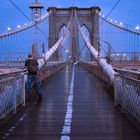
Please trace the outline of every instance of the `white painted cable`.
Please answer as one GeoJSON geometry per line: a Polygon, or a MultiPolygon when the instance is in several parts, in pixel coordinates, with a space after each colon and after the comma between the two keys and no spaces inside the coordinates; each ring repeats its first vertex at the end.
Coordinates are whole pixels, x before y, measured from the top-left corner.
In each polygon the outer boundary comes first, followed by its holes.
{"type": "MultiPolygon", "coordinates": [[[[45,57],[45,61],[48,61],[49,59],[61,45],[66,37],[68,33],[68,31],[70,27],[71,22],[73,14],[73,11],[70,18],[70,19],[68,23],[67,29],[66,30],[63,36],[61,36],[57,42],[56,42],[54,46],[51,47],[53,48],[49,48],[51,49],[47,52],[46,51],[45,57]]],[[[39,59],[38,61],[39,65],[39,68],[43,66],[45,62],[44,61],[43,59],[39,59]]]]}
{"type": "Polygon", "coordinates": [[[90,43],[85,35],[82,31],[77,17],[76,12],[75,13],[76,19],[78,27],[82,36],[83,40],[85,41],[86,45],[90,51],[93,56],[94,56],[96,61],[100,63],[99,64],[103,69],[104,71],[113,83],[114,83],[114,76],[116,72],[114,71],[112,66],[106,62],[106,60],[102,58],[101,57],[99,61],[98,58],[98,53],[95,49],[90,43]]]}

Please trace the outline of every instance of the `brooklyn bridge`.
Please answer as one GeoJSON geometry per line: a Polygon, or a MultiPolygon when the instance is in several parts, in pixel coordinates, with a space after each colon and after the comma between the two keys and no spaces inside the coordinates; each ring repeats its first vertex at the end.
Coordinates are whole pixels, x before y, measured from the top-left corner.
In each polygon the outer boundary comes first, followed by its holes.
{"type": "Polygon", "coordinates": [[[74,5],[70,7],[62,8],[54,6],[50,7],[42,14],[45,5],[43,5],[36,0],[29,7],[32,12],[32,18],[29,18],[13,1],[9,1],[29,22],[17,26],[17,28],[8,27],[6,32],[0,33],[0,122],[0,140],[76,140],[140,140],[140,51],[139,47],[140,41],[139,25],[133,28],[127,26],[123,23],[109,18],[109,14],[105,16],[102,12],[101,6],[82,7],[78,7],[74,5]],[[41,82],[41,86],[43,90],[43,99],[40,103],[33,84],[30,98],[27,98],[26,88],[27,76],[28,73],[25,67],[25,61],[30,53],[32,54],[34,59],[38,60],[39,68],[38,76],[41,82]],[[6,51],[2,51],[4,47],[6,51]]]}

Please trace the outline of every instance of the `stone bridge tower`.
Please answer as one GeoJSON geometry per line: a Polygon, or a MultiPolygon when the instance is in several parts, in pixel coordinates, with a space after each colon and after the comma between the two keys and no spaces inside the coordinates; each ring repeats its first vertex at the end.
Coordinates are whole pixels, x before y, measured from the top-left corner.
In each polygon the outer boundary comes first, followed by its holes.
{"type": "MultiPolygon", "coordinates": [[[[100,10],[100,8],[99,7],[83,8],[74,7],[66,8],[62,8],[50,7],[49,6],[48,11],[52,11],[52,12],[49,18],[49,48],[50,48],[55,44],[59,37],[59,33],[62,27],[67,25],[70,19],[73,10],[73,13],[76,10],[77,16],[81,27],[84,26],[88,29],[90,35],[90,39],[91,43],[95,48],[96,50],[98,49],[99,35],[99,18],[98,14],[100,10]]],[[[71,44],[71,53],[72,59],[78,59],[79,48],[78,43],[78,28],[76,22],[74,14],[73,15],[72,19],[72,23],[69,31],[70,32],[71,44]]],[[[52,60],[54,60],[55,61],[59,59],[59,56],[58,51],[53,55],[52,60]]]]}

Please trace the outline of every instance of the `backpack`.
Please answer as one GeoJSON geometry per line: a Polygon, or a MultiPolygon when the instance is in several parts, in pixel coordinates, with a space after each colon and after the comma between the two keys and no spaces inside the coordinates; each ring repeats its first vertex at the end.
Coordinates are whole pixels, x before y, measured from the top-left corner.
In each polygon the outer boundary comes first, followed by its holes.
{"type": "Polygon", "coordinates": [[[31,74],[37,74],[38,69],[37,62],[34,60],[29,60],[27,67],[28,72],[31,74]]]}

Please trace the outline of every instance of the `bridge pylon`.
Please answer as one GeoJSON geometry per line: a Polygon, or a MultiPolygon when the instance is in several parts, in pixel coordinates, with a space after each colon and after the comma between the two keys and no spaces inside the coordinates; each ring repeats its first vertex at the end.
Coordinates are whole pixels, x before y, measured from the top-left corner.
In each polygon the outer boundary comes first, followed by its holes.
{"type": "MultiPolygon", "coordinates": [[[[72,12],[73,14],[76,9],[77,16],[81,27],[84,26],[86,26],[89,32],[90,36],[90,41],[96,50],[98,50],[98,42],[100,41],[99,32],[99,17],[98,13],[99,13],[100,9],[99,7],[83,8],[74,7],[66,8],[49,7],[48,10],[49,11],[53,12],[52,13],[49,18],[49,48],[50,48],[55,44],[59,37],[59,33],[62,27],[68,25],[72,12]]],[[[70,34],[70,41],[71,39],[70,51],[71,57],[74,61],[74,59],[78,59],[79,55],[79,47],[78,32],[78,28],[76,22],[76,20],[74,14],[73,15],[71,25],[69,30],[70,34]]],[[[57,61],[59,60],[59,51],[56,51],[52,57],[52,60],[57,61]]]]}

